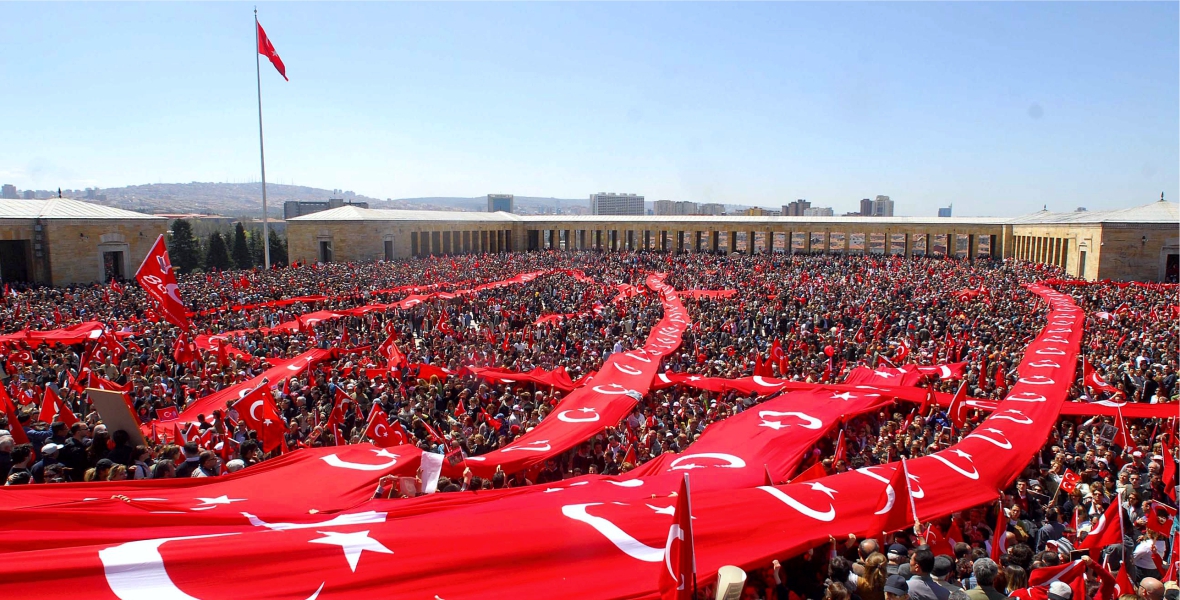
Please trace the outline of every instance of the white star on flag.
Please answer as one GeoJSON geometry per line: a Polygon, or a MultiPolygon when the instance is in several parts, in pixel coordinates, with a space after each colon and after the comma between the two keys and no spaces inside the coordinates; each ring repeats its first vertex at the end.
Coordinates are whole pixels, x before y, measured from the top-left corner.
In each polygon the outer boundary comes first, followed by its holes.
{"type": "Polygon", "coordinates": [[[828,498],[833,498],[833,494],[836,493],[836,490],[825,486],[819,482],[812,482],[808,484],[815,491],[819,491],[824,493],[830,497],[828,498]]]}
{"type": "Polygon", "coordinates": [[[229,498],[226,494],[218,497],[210,498],[199,497],[194,499],[201,502],[201,505],[193,508],[190,510],[207,510],[215,508],[218,505],[228,505],[234,502],[244,501],[247,499],[241,499],[229,498]]]}
{"type": "Polygon", "coordinates": [[[763,419],[759,426],[773,428],[771,429],[779,430],[787,426],[778,421],[771,421],[763,419]]]}
{"type": "Polygon", "coordinates": [[[858,397],[856,395],[846,391],[840,394],[833,394],[832,399],[841,399],[845,401],[858,397]]]}
{"type": "Polygon", "coordinates": [[[315,543],[341,546],[352,571],[355,572],[361,553],[365,550],[393,555],[393,552],[376,540],[370,537],[368,529],[360,532],[347,533],[316,531],[328,537],[310,540],[310,543],[315,543]]]}

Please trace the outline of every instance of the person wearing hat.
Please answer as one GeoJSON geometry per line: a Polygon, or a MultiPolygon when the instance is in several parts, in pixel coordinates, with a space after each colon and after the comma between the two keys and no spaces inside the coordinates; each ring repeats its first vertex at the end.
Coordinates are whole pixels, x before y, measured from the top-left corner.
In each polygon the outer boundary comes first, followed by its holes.
{"type": "Polygon", "coordinates": [[[33,479],[36,483],[45,483],[44,472],[46,467],[61,463],[58,459],[59,452],[64,446],[53,442],[48,442],[41,447],[41,459],[34,464],[31,468],[33,479]]]}
{"type": "Polygon", "coordinates": [[[1047,596],[1049,600],[1071,600],[1072,594],[1072,589],[1067,583],[1060,581],[1053,581],[1049,586],[1049,588],[1047,596]]]}
{"type": "Polygon", "coordinates": [[[888,577],[884,586],[884,591],[886,600],[908,600],[908,584],[903,576],[895,574],[888,577]]]}
{"type": "Polygon", "coordinates": [[[1004,600],[1008,595],[999,591],[994,587],[994,583],[999,573],[999,566],[989,558],[984,557],[976,560],[973,564],[972,569],[976,585],[965,592],[971,600],[1004,600]]]}
{"type": "Polygon", "coordinates": [[[886,556],[888,560],[887,571],[887,575],[897,575],[899,571],[899,567],[908,561],[908,551],[905,546],[895,543],[888,547],[886,556]]]}
{"type": "Polygon", "coordinates": [[[935,557],[934,564],[931,574],[933,580],[943,587],[951,591],[963,591],[962,587],[948,580],[954,576],[955,570],[954,568],[955,564],[952,558],[947,555],[939,555],[935,557]]]}

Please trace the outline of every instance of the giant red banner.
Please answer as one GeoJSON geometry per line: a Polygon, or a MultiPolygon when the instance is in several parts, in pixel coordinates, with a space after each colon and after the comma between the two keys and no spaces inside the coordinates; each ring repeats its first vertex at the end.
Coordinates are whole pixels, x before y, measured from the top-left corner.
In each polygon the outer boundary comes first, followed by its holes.
{"type": "MultiPolygon", "coordinates": [[[[307,514],[282,521],[208,515],[224,507],[194,513],[191,499],[184,515],[145,516],[142,520],[175,518],[174,528],[140,529],[122,511],[106,519],[77,519],[59,537],[23,527],[20,515],[0,520],[0,532],[17,539],[40,536],[38,549],[7,551],[0,565],[0,579],[13,597],[41,597],[60,589],[87,590],[87,596],[101,598],[366,598],[374,596],[420,598],[655,598],[675,502],[658,472],[630,479],[606,478],[500,491],[445,494],[410,500],[375,500],[329,515],[310,511],[305,503],[294,503],[307,514]],[[442,540],[460,553],[437,551],[442,540]],[[46,548],[62,548],[47,562],[46,548]],[[87,541],[122,536],[118,541],[87,541]]],[[[707,489],[733,474],[731,461],[699,456],[682,463],[691,476],[696,560],[700,581],[707,582],[725,563],[753,569],[827,541],[828,536],[869,531],[906,493],[891,486],[898,464],[880,465],[800,484],[707,489]]],[[[1043,444],[1074,380],[1083,315],[1067,296],[1033,285],[1031,289],[1050,303],[1047,327],[1030,343],[1018,368],[1018,380],[995,411],[958,445],[905,463],[918,517],[927,520],[991,501],[1019,475],[1043,444]]],[[[301,477],[274,484],[278,495],[309,483],[301,477]]],[[[758,415],[791,427],[809,421],[782,415],[758,415]]]]}

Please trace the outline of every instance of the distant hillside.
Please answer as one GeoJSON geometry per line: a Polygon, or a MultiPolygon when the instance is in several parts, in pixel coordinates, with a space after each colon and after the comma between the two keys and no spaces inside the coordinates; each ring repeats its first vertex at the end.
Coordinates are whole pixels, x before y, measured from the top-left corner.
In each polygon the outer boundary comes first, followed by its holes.
{"type": "MultiPolygon", "coordinates": [[[[110,206],[149,213],[197,213],[261,217],[261,189],[259,183],[234,183],[192,182],[148,184],[96,190],[96,194],[106,196],[105,200],[90,200],[110,206]]],[[[368,202],[373,209],[418,209],[464,211],[486,211],[486,197],[426,197],[383,200],[338,190],[267,183],[268,208],[272,217],[281,217],[283,201],[322,201],[334,196],[357,202],[368,202]]],[[[536,212],[543,208],[587,206],[588,200],[580,200],[516,196],[517,211],[536,212]]]]}
{"type": "MultiPolygon", "coordinates": [[[[230,216],[261,216],[261,186],[257,183],[230,183],[193,182],[172,184],[164,183],[101,189],[96,192],[107,197],[99,203],[126,209],[152,213],[206,213],[230,216]]],[[[298,201],[326,200],[334,195],[333,190],[280,184],[267,184],[269,213],[273,216],[281,217],[283,202],[291,200],[298,201]]],[[[356,195],[348,192],[340,197],[356,201],[378,202],[377,199],[356,195]]]]}

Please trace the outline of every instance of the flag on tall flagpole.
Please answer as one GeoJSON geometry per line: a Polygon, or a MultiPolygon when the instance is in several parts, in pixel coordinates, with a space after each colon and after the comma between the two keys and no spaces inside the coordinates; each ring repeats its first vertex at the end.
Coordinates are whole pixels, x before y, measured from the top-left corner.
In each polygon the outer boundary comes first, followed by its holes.
{"type": "Polygon", "coordinates": [[[289,81],[285,73],[285,66],[263,28],[256,18],[258,53],[267,57],[275,68],[285,79],[289,81]]]}
{"type": "Polygon", "coordinates": [[[269,270],[271,265],[269,246],[269,230],[265,175],[265,160],[263,136],[263,126],[261,100],[260,55],[265,55],[280,74],[289,81],[285,73],[285,66],[257,18],[257,10],[255,7],[256,59],[256,77],[258,100],[259,125],[263,221],[262,234],[262,244],[264,252],[264,267],[269,270]]]}

